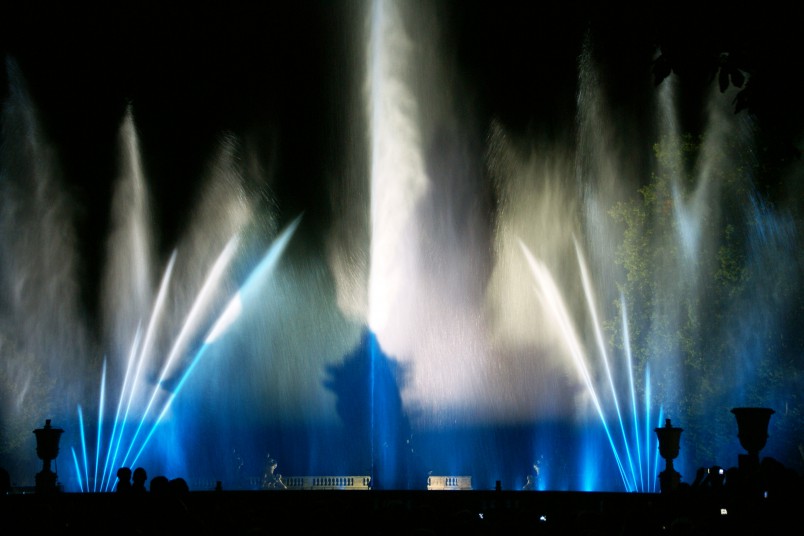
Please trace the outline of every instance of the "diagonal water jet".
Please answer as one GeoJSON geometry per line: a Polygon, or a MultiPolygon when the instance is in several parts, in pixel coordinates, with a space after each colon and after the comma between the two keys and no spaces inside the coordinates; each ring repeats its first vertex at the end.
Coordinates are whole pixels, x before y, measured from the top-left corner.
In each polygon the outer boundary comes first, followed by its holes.
{"type": "Polygon", "coordinates": [[[162,369],[159,379],[154,385],[151,396],[143,412],[138,426],[122,463],[125,464],[131,451],[135,444],[142,427],[145,422],[171,368],[180,351],[189,338],[191,329],[198,322],[203,306],[208,305],[208,301],[213,291],[220,281],[226,269],[235,255],[238,239],[235,235],[226,245],[217,259],[197,296],[189,313],[162,369]]]}
{"type": "MultiPolygon", "coordinates": [[[[621,292],[620,299],[622,313],[621,318],[622,324],[624,352],[626,360],[626,369],[628,377],[631,400],[633,423],[634,442],[636,449],[637,465],[639,472],[639,484],[638,489],[645,490],[642,456],[639,435],[640,428],[638,420],[637,397],[634,383],[633,368],[633,364],[628,323],[627,305],[625,301],[625,298],[621,292]]],[[[648,443],[645,444],[647,449],[648,443]]]]}
{"type": "Polygon", "coordinates": [[[245,282],[230,300],[209,331],[200,348],[193,357],[189,365],[180,375],[178,383],[171,391],[158,416],[154,421],[149,431],[137,453],[133,459],[132,464],[137,461],[157,429],[178,394],[205,353],[238,317],[243,308],[244,295],[249,300],[257,297],[260,285],[270,276],[299,225],[302,218],[301,214],[289,224],[279,235],[271,245],[261,261],[252,271],[245,282]]]}
{"type": "MultiPolygon", "coordinates": [[[[96,454],[101,451],[102,426],[106,394],[106,373],[107,367],[106,360],[104,358],[101,375],[101,381],[100,396],[98,414],[98,420],[96,446],[96,454]]],[[[98,478],[99,474],[99,464],[100,456],[96,455],[95,460],[93,491],[98,491],[98,484],[103,480],[98,478]]]]}
{"type": "MultiPolygon", "coordinates": [[[[274,241],[264,256],[232,298],[208,331],[199,350],[193,355],[188,366],[179,375],[179,381],[159,408],[154,408],[157,394],[163,389],[169,375],[176,368],[175,363],[190,339],[192,329],[201,321],[204,308],[210,305],[213,291],[218,287],[237,250],[239,239],[234,236],[226,245],[211,269],[179,333],[175,339],[147,405],[138,420],[136,431],[128,443],[128,448],[121,462],[125,466],[138,443],[137,439],[143,431],[149,413],[155,409],[159,413],[130,463],[136,463],[176,397],[210,345],[231,325],[240,310],[245,296],[250,300],[256,299],[260,283],[269,277],[300,223],[301,214],[285,228],[274,241]]],[[[104,475],[101,479],[100,490],[111,489],[113,475],[110,468],[116,466],[118,452],[123,441],[125,425],[130,421],[132,405],[139,389],[139,379],[143,364],[147,357],[139,329],[132,344],[122,390],[106,455],[104,475]],[[125,411],[122,404],[126,398],[125,411]]],[[[151,318],[152,325],[164,302],[175,257],[175,251],[164,276],[151,318]]],[[[79,418],[82,424],[82,444],[84,451],[84,467],[85,479],[89,482],[88,457],[83,430],[83,415],[79,405],[79,418]]],[[[101,452],[101,432],[99,427],[96,454],[96,480],[101,452]]],[[[100,396],[105,399],[105,372],[100,396]]]]}
{"type": "Polygon", "coordinates": [[[86,439],[84,426],[83,413],[82,407],[79,404],[78,408],[79,430],[80,435],[81,439],[82,450],[83,468],[84,475],[87,485],[87,491],[89,491],[90,483],[88,467],[89,467],[88,457],[86,445],[86,439]]]}
{"type": "Polygon", "coordinates": [[[525,244],[520,241],[520,246],[525,256],[532,273],[538,285],[537,294],[544,300],[544,304],[553,315],[559,326],[563,337],[589,395],[598,414],[612,450],[620,474],[627,489],[629,489],[629,482],[618,450],[612,436],[599,399],[598,393],[590,374],[585,353],[574,328],[573,323],[558,289],[548,269],[539,261],[535,258],[525,244]]]}
{"type": "Polygon", "coordinates": [[[79,491],[84,492],[83,480],[81,476],[80,463],[74,447],[71,447],[71,451],[72,457],[74,464],[75,472],[77,479],[78,483],[79,491]]]}
{"type": "MultiPolygon", "coordinates": [[[[135,375],[132,382],[127,404],[126,415],[130,411],[134,398],[137,393],[137,387],[146,358],[154,339],[161,312],[164,306],[167,294],[168,284],[171,278],[176,259],[176,252],[174,251],[171,256],[163,276],[156,302],[155,302],[142,346],[139,349],[136,360],[136,366],[135,375]]],[[[122,463],[125,465],[128,453],[123,458],[122,463]]],[[[124,419],[122,426],[125,427],[127,420],[124,419]]],[[[122,438],[124,428],[121,431],[120,437],[122,438]]]]}
{"type": "Polygon", "coordinates": [[[584,293],[592,320],[592,324],[600,355],[602,359],[606,373],[614,406],[622,436],[625,450],[625,455],[630,467],[634,487],[636,487],[636,473],[628,445],[622,414],[617,393],[618,391],[615,385],[607,352],[601,329],[601,325],[597,313],[597,309],[594,298],[594,293],[584,257],[577,240],[575,240],[575,247],[581,274],[584,293]]]}
{"type": "Polygon", "coordinates": [[[106,461],[104,465],[104,482],[106,482],[106,489],[109,490],[112,484],[111,480],[113,476],[112,472],[119,453],[120,439],[122,436],[122,426],[118,426],[125,421],[128,415],[129,406],[125,410],[125,414],[121,415],[129,386],[131,375],[131,369],[134,363],[138,351],[141,338],[141,326],[138,325],[130,350],[125,373],[116,411],[113,420],[113,426],[109,442],[110,447],[107,451],[106,456],[106,461]]]}

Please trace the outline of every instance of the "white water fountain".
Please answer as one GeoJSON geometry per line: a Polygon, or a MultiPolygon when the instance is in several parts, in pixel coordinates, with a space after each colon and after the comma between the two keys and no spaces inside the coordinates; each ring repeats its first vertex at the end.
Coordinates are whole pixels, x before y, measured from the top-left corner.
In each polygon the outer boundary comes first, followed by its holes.
{"type": "Polygon", "coordinates": [[[425,486],[427,473],[470,478],[474,489],[492,488],[498,481],[515,488],[538,460],[543,489],[657,491],[658,451],[654,431],[668,413],[684,425],[686,443],[676,464],[685,473],[728,453],[729,427],[711,426],[720,406],[777,394],[745,391],[781,358],[765,344],[782,332],[799,282],[794,250],[800,240],[791,213],[763,202],[740,159],[754,150],[747,125],[730,114],[722,95],[712,94],[707,127],[695,153],[684,153],[672,79],[656,90],[655,129],[631,137],[608,103],[591,42],[586,44],[578,65],[577,111],[566,139],[545,142],[509,128],[495,117],[477,131],[459,69],[449,61],[449,38],[439,32],[440,15],[407,9],[405,3],[367,2],[359,28],[349,28],[360,44],[350,77],[358,105],[347,111],[358,164],[325,182],[335,210],[324,228],[297,229],[296,214],[285,215],[279,202],[261,205],[248,183],[237,138],[227,138],[209,164],[208,191],[174,251],[160,253],[133,108],[120,125],[120,167],[102,271],[100,329],[91,324],[79,298],[80,250],[71,227],[73,207],[61,182],[59,162],[41,131],[21,73],[12,68],[3,119],[3,329],[4,379],[15,388],[3,418],[18,423],[31,399],[56,406],[57,423],[71,421],[63,441],[74,457],[70,489],[105,489],[118,464],[147,464],[151,473],[183,474],[191,481],[223,481],[226,489],[246,487],[268,450],[294,475],[365,475],[373,486],[425,486]],[[644,139],[663,141],[655,167],[637,168],[632,153],[645,148],[644,139]],[[700,424],[685,412],[694,405],[700,424]],[[253,273],[254,292],[244,292],[253,273]]]}

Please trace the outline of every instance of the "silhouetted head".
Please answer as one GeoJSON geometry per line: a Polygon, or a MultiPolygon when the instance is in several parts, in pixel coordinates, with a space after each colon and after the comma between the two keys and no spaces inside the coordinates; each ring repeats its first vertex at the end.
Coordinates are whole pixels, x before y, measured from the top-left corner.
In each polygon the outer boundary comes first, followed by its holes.
{"type": "Polygon", "coordinates": [[[169,483],[170,488],[173,494],[177,495],[181,495],[189,493],[189,487],[185,479],[179,477],[170,480],[169,483]]]}
{"type": "Polygon", "coordinates": [[[150,485],[150,489],[151,493],[159,495],[164,495],[169,493],[169,481],[167,477],[162,475],[158,475],[151,479],[150,485]]]}
{"type": "Polygon", "coordinates": [[[141,491],[145,489],[145,483],[147,479],[147,474],[144,468],[139,467],[134,470],[133,475],[133,488],[141,491]]]}
{"type": "Polygon", "coordinates": [[[131,488],[131,482],[132,472],[130,468],[126,467],[120,467],[117,472],[116,475],[118,479],[117,486],[117,491],[129,491],[131,488]]]}

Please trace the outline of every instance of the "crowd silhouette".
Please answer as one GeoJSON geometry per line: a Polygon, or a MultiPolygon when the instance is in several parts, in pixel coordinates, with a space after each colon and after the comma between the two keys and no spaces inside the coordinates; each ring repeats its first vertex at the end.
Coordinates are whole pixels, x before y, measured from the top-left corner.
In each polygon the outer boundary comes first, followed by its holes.
{"type": "MultiPolygon", "coordinates": [[[[223,493],[222,486],[192,494],[186,479],[157,475],[149,480],[145,468],[119,467],[113,494],[61,494],[87,498],[87,502],[68,502],[74,510],[47,507],[70,521],[38,514],[42,503],[11,502],[14,492],[8,472],[0,468],[0,503],[0,514],[7,519],[25,519],[64,533],[84,534],[105,525],[103,519],[127,519],[127,524],[116,532],[126,534],[164,534],[183,533],[206,534],[233,533],[266,534],[274,532],[278,523],[297,522],[309,530],[323,530],[359,522],[368,535],[403,534],[495,534],[520,530],[540,534],[628,535],[675,534],[713,535],[727,533],[804,534],[804,522],[799,510],[804,498],[804,477],[772,457],[727,468],[716,465],[698,468],[691,483],[682,482],[677,489],[659,494],[618,494],[593,504],[585,499],[557,502],[550,492],[513,494],[489,489],[478,502],[474,493],[452,492],[446,495],[426,491],[422,494],[341,492],[316,494],[296,492],[262,494],[241,492],[223,493]],[[108,496],[103,508],[85,511],[93,496],[108,496]]],[[[275,459],[268,457],[269,477],[276,467],[275,459]]],[[[536,479],[531,475],[530,485],[518,489],[533,490],[536,479]]],[[[58,501],[58,494],[41,497],[48,501],[58,501]]]]}
{"type": "Polygon", "coordinates": [[[190,492],[189,486],[186,480],[182,477],[178,477],[171,479],[164,475],[158,475],[154,477],[148,483],[147,471],[142,467],[138,467],[132,471],[129,467],[120,467],[117,472],[117,481],[115,487],[115,492],[124,494],[141,495],[147,493],[159,496],[173,496],[180,497],[190,492]]]}

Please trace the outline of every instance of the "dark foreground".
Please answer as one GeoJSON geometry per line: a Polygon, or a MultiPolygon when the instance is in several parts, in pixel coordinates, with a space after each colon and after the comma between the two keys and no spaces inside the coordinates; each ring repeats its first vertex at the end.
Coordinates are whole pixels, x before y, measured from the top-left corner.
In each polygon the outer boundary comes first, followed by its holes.
{"type": "Polygon", "coordinates": [[[473,491],[390,491],[288,490],[284,491],[206,491],[164,496],[148,493],[140,496],[111,493],[79,494],[75,493],[0,495],[0,533],[31,534],[211,534],[346,534],[369,535],[532,534],[622,535],[685,534],[785,534],[804,535],[804,503],[800,492],[786,498],[730,499],[693,493],[660,494],[577,492],[473,491]]]}

